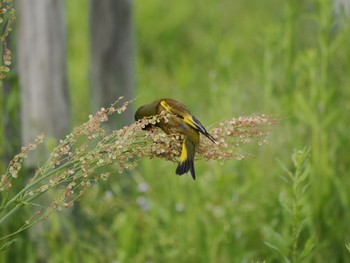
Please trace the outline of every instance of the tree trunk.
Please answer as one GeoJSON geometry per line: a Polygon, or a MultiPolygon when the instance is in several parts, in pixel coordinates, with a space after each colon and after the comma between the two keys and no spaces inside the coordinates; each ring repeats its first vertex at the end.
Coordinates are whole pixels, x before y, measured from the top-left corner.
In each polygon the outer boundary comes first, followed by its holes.
{"type": "MultiPolygon", "coordinates": [[[[133,98],[134,80],[133,54],[132,7],[132,0],[90,0],[90,19],[91,41],[91,86],[92,106],[93,112],[102,107],[108,106],[119,97],[123,96],[128,99],[133,98]]],[[[131,122],[133,114],[131,107],[127,108],[129,109],[117,120],[125,124],[131,122]]]]}
{"type": "MultiPolygon", "coordinates": [[[[70,123],[69,118],[69,106],[66,69],[66,43],[64,13],[64,1],[60,0],[17,0],[18,20],[18,37],[17,41],[18,59],[18,67],[21,90],[21,106],[22,138],[24,145],[33,141],[37,134],[44,132],[47,137],[62,138],[65,134],[70,123]]],[[[36,166],[41,158],[43,153],[38,153],[29,158],[29,164],[36,166]]]]}
{"type": "Polygon", "coordinates": [[[344,13],[347,17],[350,17],[350,0],[334,0],[335,7],[335,11],[337,15],[340,15],[344,13]]]}

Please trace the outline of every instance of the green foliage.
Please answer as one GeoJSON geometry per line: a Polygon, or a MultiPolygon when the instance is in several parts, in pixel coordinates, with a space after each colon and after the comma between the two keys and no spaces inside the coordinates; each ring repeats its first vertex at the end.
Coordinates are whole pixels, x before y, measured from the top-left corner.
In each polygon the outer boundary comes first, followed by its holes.
{"type": "Polygon", "coordinates": [[[286,191],[281,190],[279,200],[282,213],[281,223],[279,222],[271,228],[266,229],[267,235],[271,241],[264,242],[267,246],[277,251],[280,257],[279,262],[306,262],[305,259],[309,257],[316,243],[316,239],[313,233],[309,234],[312,229],[310,219],[310,213],[308,199],[306,193],[309,186],[310,167],[309,160],[310,149],[305,149],[302,151],[294,152],[292,158],[294,169],[294,171],[290,171],[284,164],[280,162],[280,166],[287,174],[281,178],[287,185],[286,191]],[[281,228],[280,232],[276,232],[276,226],[281,228]],[[300,245],[301,241],[305,242],[302,246],[300,245]],[[308,232],[307,236],[304,232],[308,232]]]}
{"type": "MultiPolygon", "coordinates": [[[[198,180],[194,183],[189,176],[177,177],[174,173],[175,165],[156,159],[143,161],[138,171],[111,176],[109,181],[95,187],[69,212],[54,214],[46,222],[42,236],[47,242],[42,257],[51,262],[113,262],[345,262],[349,257],[350,224],[349,199],[350,147],[348,113],[350,109],[350,84],[349,18],[335,13],[332,0],[274,1],[192,1],[180,0],[172,3],[160,0],[134,1],[135,12],[136,60],[138,105],[148,103],[157,97],[173,97],[185,103],[207,128],[219,120],[254,112],[272,113],[283,118],[278,128],[271,135],[268,146],[249,148],[256,155],[241,161],[234,161],[221,166],[217,162],[196,161],[198,180]],[[306,147],[310,150],[295,151],[306,147]],[[288,162],[293,151],[292,161],[288,162]]],[[[87,85],[87,0],[67,1],[69,32],[73,32],[69,39],[69,66],[74,119],[77,124],[86,115],[87,85]],[[83,104],[83,113],[78,112],[83,104]]],[[[30,234],[20,237],[2,253],[0,262],[17,255],[19,263],[24,258],[34,261],[40,255],[34,248],[37,241],[30,234]]]]}

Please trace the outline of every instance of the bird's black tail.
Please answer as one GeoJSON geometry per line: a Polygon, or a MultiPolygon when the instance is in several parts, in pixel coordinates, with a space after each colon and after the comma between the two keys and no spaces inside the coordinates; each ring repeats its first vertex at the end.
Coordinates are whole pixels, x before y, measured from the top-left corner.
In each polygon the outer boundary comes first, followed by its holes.
{"type": "Polygon", "coordinates": [[[176,172],[177,175],[181,175],[186,173],[190,171],[191,175],[194,181],[196,179],[194,165],[194,160],[192,159],[188,159],[183,162],[179,163],[177,167],[176,172]]]}
{"type": "Polygon", "coordinates": [[[194,158],[195,152],[195,145],[192,141],[187,138],[185,138],[183,142],[182,149],[182,151],[179,165],[177,166],[176,173],[177,175],[181,175],[186,173],[190,171],[192,178],[195,180],[194,158]]]}

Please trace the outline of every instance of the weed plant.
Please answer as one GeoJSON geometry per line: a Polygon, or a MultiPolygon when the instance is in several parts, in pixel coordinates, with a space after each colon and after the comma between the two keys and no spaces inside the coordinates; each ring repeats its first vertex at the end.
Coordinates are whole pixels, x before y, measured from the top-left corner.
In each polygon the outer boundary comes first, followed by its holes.
{"type": "MultiPolygon", "coordinates": [[[[219,126],[217,121],[261,112],[283,117],[266,146],[260,147],[244,145],[244,150],[255,155],[239,161],[230,161],[221,166],[217,162],[201,160],[196,161],[198,180],[194,183],[189,176],[179,177],[174,175],[175,165],[162,159],[142,160],[136,169],[98,182],[71,208],[64,209],[64,202],[60,213],[52,213],[41,227],[42,231],[24,231],[0,256],[0,260],[15,259],[19,262],[45,260],[51,262],[180,262],[347,262],[349,258],[350,231],[349,192],[350,149],[348,113],[350,109],[350,80],[349,17],[330,0],[244,1],[191,1],[181,0],[171,3],[159,0],[134,1],[136,52],[137,92],[139,98],[135,103],[141,105],[160,97],[171,97],[183,101],[208,129],[219,126]],[[45,239],[45,247],[40,247],[32,232],[40,232],[40,239],[45,239]]],[[[88,39],[86,16],[81,15],[81,10],[87,10],[87,0],[67,1],[69,32],[75,32],[83,37],[69,37],[69,66],[75,125],[79,126],[87,114],[85,106],[80,112],[81,105],[86,105],[88,67],[84,56],[89,45],[79,39],[88,39]]],[[[11,222],[14,226],[6,229],[13,232],[36,211],[36,207],[11,222]]],[[[16,190],[16,183],[10,190],[16,190]]]]}

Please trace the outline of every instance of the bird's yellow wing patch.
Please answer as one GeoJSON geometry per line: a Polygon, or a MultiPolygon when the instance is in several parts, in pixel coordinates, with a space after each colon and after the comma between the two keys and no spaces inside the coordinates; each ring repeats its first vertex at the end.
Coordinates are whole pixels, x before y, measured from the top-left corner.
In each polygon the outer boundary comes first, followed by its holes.
{"type": "Polygon", "coordinates": [[[195,124],[193,119],[191,115],[188,112],[184,111],[179,111],[178,109],[174,108],[164,101],[161,101],[160,104],[165,110],[173,113],[183,118],[184,122],[185,122],[191,126],[196,129],[198,129],[197,125],[195,124]]]}
{"type": "Polygon", "coordinates": [[[187,115],[185,116],[184,117],[184,121],[191,126],[196,129],[198,129],[198,128],[195,124],[191,115],[187,115]]]}
{"type": "Polygon", "coordinates": [[[160,103],[163,108],[167,111],[171,111],[170,112],[172,111],[172,107],[165,102],[166,101],[161,101],[160,103]]]}

